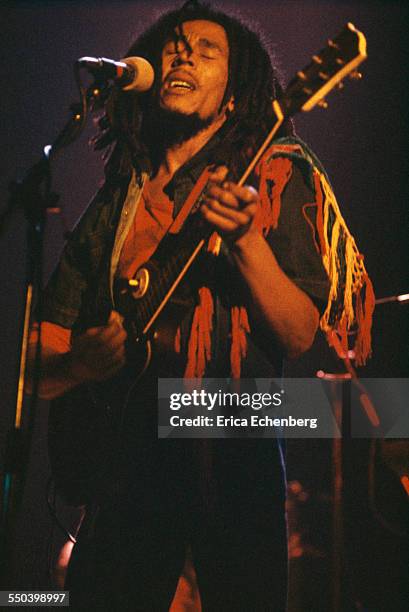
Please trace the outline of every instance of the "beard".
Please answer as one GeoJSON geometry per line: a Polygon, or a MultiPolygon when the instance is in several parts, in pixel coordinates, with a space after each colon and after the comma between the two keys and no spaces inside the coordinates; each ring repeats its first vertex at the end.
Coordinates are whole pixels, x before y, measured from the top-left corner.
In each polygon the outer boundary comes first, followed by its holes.
{"type": "Polygon", "coordinates": [[[202,119],[197,112],[189,114],[182,113],[163,108],[156,104],[154,108],[151,107],[145,114],[142,126],[142,136],[143,140],[153,154],[165,151],[172,146],[182,144],[199,133],[203,130],[210,126],[214,119],[213,117],[202,119]]]}

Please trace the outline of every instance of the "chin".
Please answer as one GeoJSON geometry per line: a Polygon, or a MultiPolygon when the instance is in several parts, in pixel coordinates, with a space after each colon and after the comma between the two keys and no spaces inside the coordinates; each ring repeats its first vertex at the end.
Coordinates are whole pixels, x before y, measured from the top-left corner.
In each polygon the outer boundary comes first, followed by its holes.
{"type": "Polygon", "coordinates": [[[186,116],[190,116],[198,114],[192,110],[190,105],[184,101],[182,102],[176,99],[177,100],[171,100],[166,103],[160,104],[160,112],[171,114],[186,116]]]}
{"type": "Polygon", "coordinates": [[[202,119],[198,113],[189,111],[177,105],[174,107],[160,105],[158,109],[151,108],[146,118],[146,127],[151,137],[155,140],[159,138],[167,145],[181,143],[187,140],[209,126],[212,122],[212,118],[202,119]]]}

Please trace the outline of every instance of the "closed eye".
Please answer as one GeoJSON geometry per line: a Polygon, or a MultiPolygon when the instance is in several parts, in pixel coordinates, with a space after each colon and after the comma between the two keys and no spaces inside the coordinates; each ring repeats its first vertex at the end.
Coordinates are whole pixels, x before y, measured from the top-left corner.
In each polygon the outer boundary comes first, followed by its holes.
{"type": "Polygon", "coordinates": [[[199,50],[201,56],[211,59],[216,59],[218,56],[223,55],[223,52],[219,45],[205,38],[200,38],[198,42],[199,50]]]}
{"type": "MultiPolygon", "coordinates": [[[[201,57],[211,60],[216,59],[220,56],[225,55],[225,53],[217,43],[211,41],[206,38],[200,38],[194,46],[201,57]]],[[[175,40],[170,40],[164,45],[163,54],[167,56],[171,56],[176,55],[182,51],[185,46],[186,46],[189,52],[193,52],[193,50],[187,39],[180,37],[175,40]]]]}

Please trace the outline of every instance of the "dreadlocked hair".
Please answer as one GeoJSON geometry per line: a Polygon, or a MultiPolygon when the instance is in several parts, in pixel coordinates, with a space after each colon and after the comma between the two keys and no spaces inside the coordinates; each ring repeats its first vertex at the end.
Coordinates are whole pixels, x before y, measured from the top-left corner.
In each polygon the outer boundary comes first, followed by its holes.
{"type": "MultiPolygon", "coordinates": [[[[137,39],[127,52],[125,56],[143,56],[154,66],[155,78],[152,91],[142,94],[114,89],[106,105],[105,114],[99,122],[100,133],[95,140],[95,149],[102,149],[109,146],[109,158],[105,168],[107,177],[129,175],[133,166],[138,171],[151,171],[148,148],[142,137],[141,130],[144,113],[158,93],[161,80],[161,55],[164,44],[179,26],[186,21],[203,19],[217,23],[225,29],[229,46],[228,80],[222,106],[234,96],[234,109],[229,115],[222,128],[223,137],[214,158],[215,163],[227,164],[235,178],[243,171],[275,122],[272,106],[272,100],[280,98],[282,89],[272,64],[270,55],[257,34],[237,19],[196,0],[189,0],[180,9],[165,13],[137,39]]],[[[277,136],[291,135],[293,131],[291,121],[282,125],[277,136]]]]}

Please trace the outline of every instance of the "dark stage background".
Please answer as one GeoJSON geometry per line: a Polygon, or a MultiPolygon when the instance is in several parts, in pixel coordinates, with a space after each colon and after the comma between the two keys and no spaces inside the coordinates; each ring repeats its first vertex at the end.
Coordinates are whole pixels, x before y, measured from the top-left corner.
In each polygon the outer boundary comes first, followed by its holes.
{"type": "MultiPolygon", "coordinates": [[[[369,59],[362,65],[363,81],[347,83],[344,91],[330,94],[328,110],[317,109],[296,118],[297,133],[313,147],[328,171],[347,222],[363,253],[378,297],[409,292],[408,261],[407,83],[408,63],[407,41],[408,11],[401,2],[272,1],[253,0],[249,2],[222,2],[223,9],[240,13],[244,19],[260,28],[274,49],[284,83],[349,20],[366,34],[369,59]]],[[[0,211],[6,207],[8,182],[18,176],[39,158],[42,146],[52,141],[68,116],[67,106],[77,98],[71,66],[78,57],[86,55],[121,58],[133,39],[170,3],[110,1],[92,2],[3,2],[0,9],[0,41],[3,70],[1,105],[2,158],[0,176],[0,211]]],[[[366,496],[367,443],[350,448],[359,481],[353,483],[345,512],[350,572],[346,579],[353,599],[363,602],[363,610],[403,610],[404,559],[408,541],[376,522],[366,496]]],[[[306,496],[295,502],[310,543],[293,563],[293,610],[330,610],[330,479],[331,455],[330,442],[291,443],[289,450],[289,479],[301,482],[306,496]]],[[[0,244],[2,319],[0,354],[1,380],[0,396],[1,466],[3,462],[6,432],[11,427],[17,380],[19,339],[23,312],[26,244],[25,235],[26,224],[21,210],[14,211],[0,244]]],[[[48,469],[46,454],[46,405],[42,403],[36,421],[28,481],[16,544],[15,586],[22,588],[46,588],[48,543],[51,526],[44,500],[48,469]]],[[[64,230],[71,228],[102,179],[101,155],[93,153],[86,143],[94,131],[91,119],[82,139],[60,154],[53,167],[54,190],[61,194],[62,215],[48,217],[45,251],[46,277],[52,268],[62,246],[64,230]]],[[[368,377],[396,377],[408,375],[408,306],[393,304],[376,307],[373,336],[374,358],[359,374],[368,377]]],[[[320,340],[308,355],[288,371],[305,376],[333,367],[332,357],[320,340]]],[[[384,468],[388,495],[383,508],[393,523],[403,504],[396,475],[384,468]]]]}

